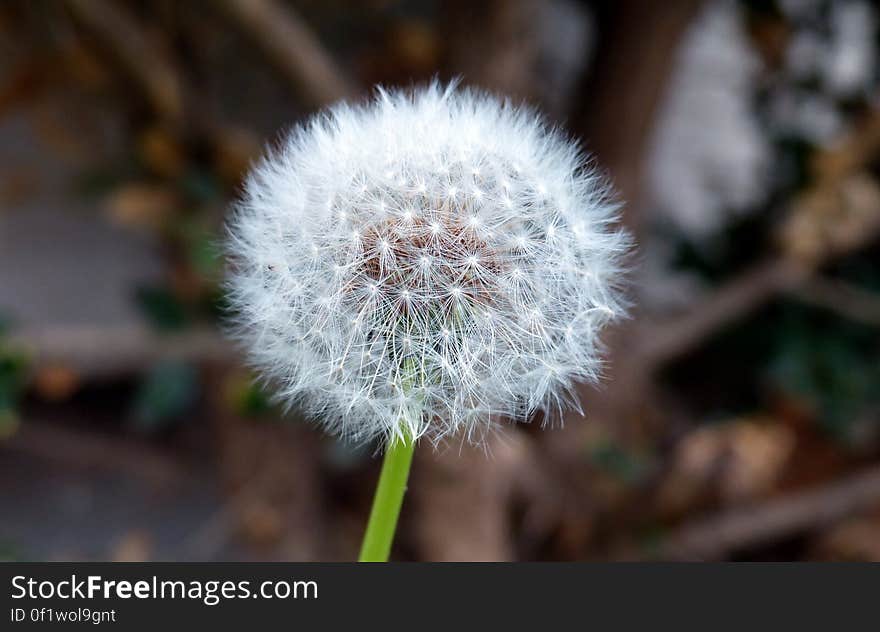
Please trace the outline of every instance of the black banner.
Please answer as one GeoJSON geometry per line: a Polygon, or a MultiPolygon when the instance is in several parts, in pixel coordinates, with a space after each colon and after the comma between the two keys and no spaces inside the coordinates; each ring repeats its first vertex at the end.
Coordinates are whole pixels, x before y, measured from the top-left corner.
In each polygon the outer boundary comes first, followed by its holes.
{"type": "Polygon", "coordinates": [[[783,618],[787,628],[797,622],[846,628],[872,620],[880,581],[880,565],[775,564],[391,564],[387,565],[211,563],[1,563],[3,590],[2,630],[63,629],[88,625],[120,630],[187,629],[242,629],[244,625],[261,630],[332,629],[344,625],[370,629],[410,629],[446,625],[470,630],[482,621],[493,627],[510,624],[595,629],[629,629],[648,625],[693,623],[725,628],[758,629],[771,623],[770,615],[783,618]]]}

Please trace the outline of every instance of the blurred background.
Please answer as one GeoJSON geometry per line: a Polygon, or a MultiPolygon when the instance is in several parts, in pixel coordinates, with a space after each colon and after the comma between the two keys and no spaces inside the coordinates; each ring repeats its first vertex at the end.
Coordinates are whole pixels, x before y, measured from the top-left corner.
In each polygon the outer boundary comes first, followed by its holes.
{"type": "Polygon", "coordinates": [[[541,429],[541,421],[509,428],[482,451],[453,442],[440,452],[419,448],[394,555],[399,560],[880,560],[880,6],[865,0],[486,0],[214,0],[10,0],[0,8],[0,558],[32,560],[354,560],[380,465],[371,449],[356,451],[323,436],[294,414],[283,416],[253,381],[237,350],[220,335],[223,218],[245,171],[267,142],[320,108],[341,98],[365,98],[373,84],[400,85],[452,77],[530,102],[579,138],[615,182],[640,248],[632,263],[633,318],[608,334],[608,376],[602,387],[581,389],[587,420],[572,415],[561,428],[541,429]]]}

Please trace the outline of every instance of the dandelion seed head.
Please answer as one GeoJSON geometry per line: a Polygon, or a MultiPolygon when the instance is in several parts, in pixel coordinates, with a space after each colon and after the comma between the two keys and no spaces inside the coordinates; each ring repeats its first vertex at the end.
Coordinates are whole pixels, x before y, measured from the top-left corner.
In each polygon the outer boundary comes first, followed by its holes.
{"type": "Polygon", "coordinates": [[[527,420],[538,409],[555,415],[575,403],[573,384],[594,379],[602,366],[598,335],[605,324],[623,315],[620,260],[628,248],[627,235],[613,227],[615,209],[604,181],[592,171],[578,148],[536,114],[485,94],[436,84],[412,91],[382,91],[366,106],[336,105],[297,129],[252,170],[229,225],[229,296],[236,315],[234,331],[243,342],[254,365],[278,385],[278,398],[301,408],[335,434],[359,442],[423,436],[437,442],[457,433],[476,441],[499,419],[527,420]]]}

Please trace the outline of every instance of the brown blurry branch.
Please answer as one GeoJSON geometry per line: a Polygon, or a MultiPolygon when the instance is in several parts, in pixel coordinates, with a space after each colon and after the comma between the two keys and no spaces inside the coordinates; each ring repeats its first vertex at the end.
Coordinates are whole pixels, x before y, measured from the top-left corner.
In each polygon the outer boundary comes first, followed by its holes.
{"type": "Polygon", "coordinates": [[[318,108],[343,98],[351,96],[357,91],[317,38],[294,11],[272,0],[222,0],[219,5],[290,82],[312,107],[318,108]]]}
{"type": "MultiPolygon", "coordinates": [[[[641,340],[638,350],[641,365],[648,371],[658,368],[698,348],[702,343],[725,327],[743,318],[779,294],[789,292],[815,302],[830,298],[828,286],[821,287],[822,298],[816,294],[817,286],[810,281],[819,265],[844,253],[836,249],[817,261],[808,263],[786,256],[765,261],[723,285],[707,298],[690,308],[686,314],[657,325],[646,325],[640,334],[641,340]]],[[[880,223],[867,226],[860,239],[844,251],[854,251],[880,236],[880,223]]],[[[850,305],[849,316],[871,323],[876,322],[876,311],[865,312],[866,307],[850,305]]],[[[837,311],[846,311],[847,305],[837,304],[837,311]]],[[[837,288],[834,299],[839,299],[841,290],[837,288]]],[[[847,297],[852,303],[853,293],[848,291],[847,297]]],[[[859,302],[864,303],[864,297],[859,296],[859,302]]],[[[872,305],[868,310],[877,309],[872,305]]]]}
{"type": "Polygon", "coordinates": [[[645,325],[640,334],[642,342],[638,347],[642,365],[648,369],[657,368],[696,349],[702,343],[724,327],[744,317],[773,296],[783,291],[794,289],[809,277],[809,271],[802,266],[788,260],[780,258],[763,262],[725,284],[704,300],[691,307],[687,313],[668,322],[656,325],[645,325]]]}
{"type": "Polygon", "coordinates": [[[171,60],[162,46],[148,38],[144,26],[120,5],[102,0],[67,0],[67,5],[76,22],[96,41],[102,52],[108,55],[117,71],[143,94],[157,117],[177,139],[205,141],[231,170],[227,175],[233,181],[237,181],[250,159],[257,154],[259,146],[251,132],[222,119],[214,113],[214,108],[189,86],[183,74],[171,60]]]}
{"type": "Polygon", "coordinates": [[[444,34],[448,41],[446,64],[453,74],[460,74],[465,82],[472,83],[516,98],[539,99],[544,95],[535,94],[534,65],[539,46],[532,28],[538,18],[537,14],[541,9],[540,4],[530,0],[491,0],[477,4],[466,0],[452,0],[444,4],[444,34]]]}
{"type": "Polygon", "coordinates": [[[138,24],[117,4],[101,0],[66,0],[70,13],[81,26],[92,34],[99,43],[130,76],[156,112],[162,117],[172,122],[179,122],[184,112],[184,98],[182,84],[176,70],[162,50],[149,41],[138,24]]]}
{"type": "Polygon", "coordinates": [[[669,559],[719,559],[732,552],[769,543],[826,525],[854,513],[880,505],[880,466],[812,490],[788,495],[761,505],[730,510],[713,517],[698,520],[686,524],[670,535],[661,548],[661,557],[669,559]]]}
{"type": "Polygon", "coordinates": [[[854,286],[845,282],[818,277],[811,280],[795,291],[795,296],[801,300],[834,312],[851,320],[874,326],[880,327],[880,295],[854,286]]]}
{"type": "MultiPolygon", "coordinates": [[[[638,239],[644,160],[669,78],[673,72],[679,44],[702,4],[701,0],[688,0],[672,3],[653,3],[636,0],[626,0],[622,2],[604,4],[598,20],[599,44],[595,60],[581,82],[578,101],[573,105],[571,115],[587,150],[594,154],[600,168],[611,177],[623,203],[622,222],[638,239]]],[[[595,422],[617,428],[620,433],[630,433],[648,421],[642,404],[649,398],[650,384],[645,378],[648,374],[638,359],[642,321],[625,321],[607,332],[605,339],[608,349],[608,368],[602,389],[582,393],[590,402],[590,416],[595,422]]],[[[567,432],[547,433],[545,441],[553,441],[553,453],[575,463],[582,457],[582,442],[573,439],[567,432]]],[[[575,422],[567,426],[575,428],[581,425],[575,422]]]]}
{"type": "Polygon", "coordinates": [[[413,509],[407,513],[420,559],[431,561],[502,561],[514,559],[513,526],[511,522],[511,505],[517,501],[527,507],[523,530],[529,536],[543,533],[558,512],[561,500],[554,492],[557,486],[548,469],[531,442],[520,432],[487,435],[483,448],[468,445],[450,446],[438,452],[427,446],[419,452],[411,481],[410,503],[413,509]]]}
{"type": "Polygon", "coordinates": [[[162,334],[143,326],[129,326],[113,327],[84,325],[27,329],[13,333],[8,343],[33,355],[37,366],[61,366],[74,370],[79,377],[92,379],[139,372],[162,360],[182,360],[196,362],[230,361],[236,357],[233,344],[222,339],[217,331],[210,329],[195,329],[173,334],[162,334]]]}
{"type": "Polygon", "coordinates": [[[655,124],[656,114],[667,87],[680,42],[703,0],[683,0],[665,3],[625,0],[608,4],[610,13],[599,27],[601,40],[596,59],[581,89],[581,98],[574,109],[573,118],[581,122],[579,131],[588,150],[595,153],[602,168],[609,172],[626,203],[623,220],[631,228],[636,228],[645,150],[655,124]]]}
{"type": "Polygon", "coordinates": [[[851,316],[872,321],[876,315],[873,305],[865,312],[865,297],[837,288],[829,288],[827,284],[816,285],[810,281],[821,267],[833,260],[864,248],[880,237],[880,188],[872,177],[862,172],[880,152],[880,110],[875,110],[853,131],[829,149],[819,153],[814,162],[815,184],[794,201],[779,230],[780,254],[728,282],[683,315],[662,324],[646,327],[640,347],[640,363],[650,371],[690,352],[722,328],[745,316],[781,292],[791,292],[809,298],[811,286],[813,296],[837,301],[846,298],[845,304],[838,303],[838,311],[849,310],[851,316]],[[853,300],[858,300],[859,306],[854,309],[853,300]]]}

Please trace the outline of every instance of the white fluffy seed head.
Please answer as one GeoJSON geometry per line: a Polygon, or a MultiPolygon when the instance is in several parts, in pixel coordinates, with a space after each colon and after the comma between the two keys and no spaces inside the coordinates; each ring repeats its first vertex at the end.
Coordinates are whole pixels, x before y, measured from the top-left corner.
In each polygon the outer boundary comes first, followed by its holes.
{"type": "Polygon", "coordinates": [[[237,334],[244,342],[254,364],[277,383],[281,401],[300,406],[333,433],[358,442],[424,436],[436,442],[461,431],[474,442],[499,418],[526,420],[538,409],[554,414],[577,402],[571,396],[574,382],[596,380],[600,366],[598,334],[604,325],[622,314],[619,260],[629,245],[625,234],[614,228],[614,208],[605,185],[573,143],[547,126],[537,114],[482,93],[434,85],[408,92],[378,91],[377,99],[365,106],[337,105],[294,131],[252,171],[230,224],[230,294],[237,334]]]}

